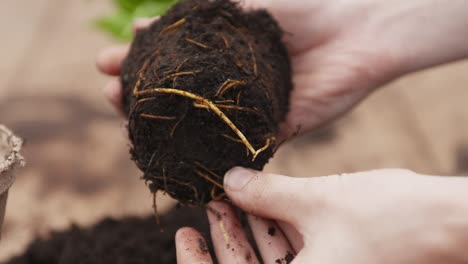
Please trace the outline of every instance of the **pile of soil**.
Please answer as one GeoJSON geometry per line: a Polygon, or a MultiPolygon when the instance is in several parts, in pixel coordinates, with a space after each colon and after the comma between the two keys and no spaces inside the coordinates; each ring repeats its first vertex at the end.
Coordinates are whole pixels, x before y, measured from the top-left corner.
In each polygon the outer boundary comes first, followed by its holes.
{"type": "Polygon", "coordinates": [[[106,219],[89,228],[81,228],[73,225],[69,230],[52,233],[48,238],[39,238],[32,242],[21,256],[17,256],[6,262],[6,264],[101,264],[105,263],[122,264],[176,264],[176,257],[174,237],[177,230],[184,226],[191,226],[201,231],[205,238],[209,239],[209,227],[204,210],[195,208],[174,209],[167,214],[161,217],[161,226],[157,225],[153,215],[146,218],[126,218],[120,220],[106,219]],[[162,226],[164,232],[160,231],[162,226]]]}
{"type": "Polygon", "coordinates": [[[183,0],[170,9],[167,14],[147,28],[138,32],[122,68],[121,79],[123,90],[123,108],[129,120],[128,126],[132,158],[144,173],[143,179],[148,182],[152,193],[161,189],[184,204],[203,204],[211,200],[223,199],[223,178],[226,171],[236,166],[241,166],[261,170],[273,155],[279,145],[278,139],[279,125],[284,119],[288,110],[288,100],[292,85],[290,64],[287,51],[282,42],[282,30],[266,10],[244,11],[235,3],[228,0],[183,0]]]}

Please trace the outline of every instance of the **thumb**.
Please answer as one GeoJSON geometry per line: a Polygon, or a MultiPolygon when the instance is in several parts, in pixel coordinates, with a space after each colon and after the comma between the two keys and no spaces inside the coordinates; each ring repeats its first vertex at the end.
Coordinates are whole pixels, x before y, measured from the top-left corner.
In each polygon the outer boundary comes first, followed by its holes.
{"type": "Polygon", "coordinates": [[[260,172],[244,168],[236,167],[227,172],[224,179],[225,192],[235,205],[247,212],[254,215],[266,218],[285,221],[294,224],[298,224],[300,220],[304,218],[305,214],[314,212],[323,206],[325,200],[324,193],[326,193],[328,182],[325,177],[317,178],[296,178],[260,172]]]}

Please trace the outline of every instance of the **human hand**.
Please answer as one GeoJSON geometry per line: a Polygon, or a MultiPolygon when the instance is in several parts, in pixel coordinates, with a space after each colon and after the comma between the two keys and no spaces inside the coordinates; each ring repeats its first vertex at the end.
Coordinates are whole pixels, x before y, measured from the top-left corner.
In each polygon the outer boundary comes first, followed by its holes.
{"type": "MultiPolygon", "coordinates": [[[[233,207],[225,202],[216,202],[212,201],[206,206],[210,224],[211,234],[218,263],[224,264],[235,263],[260,263],[252,247],[249,243],[246,235],[239,219],[233,207]]],[[[289,234],[289,238],[285,235],[277,222],[250,215],[248,215],[247,219],[255,239],[257,247],[262,257],[263,263],[277,263],[281,264],[290,263],[294,258],[296,252],[295,248],[303,242],[300,236],[294,237],[289,234]]],[[[176,234],[176,241],[177,259],[179,264],[190,263],[211,263],[212,259],[207,249],[206,243],[202,235],[192,228],[188,227],[183,227],[176,234]]]]}
{"type": "MultiPolygon", "coordinates": [[[[348,111],[360,101],[379,86],[404,74],[468,56],[468,41],[462,33],[468,26],[468,7],[465,0],[456,0],[448,2],[439,0],[391,1],[358,0],[352,1],[294,0],[290,1],[278,0],[246,0],[244,4],[247,8],[265,8],[271,12],[285,31],[285,39],[292,61],[294,89],[290,101],[290,110],[282,130],[286,137],[301,127],[301,132],[307,132],[332,120],[348,111]],[[431,21],[431,25],[427,25],[427,21],[431,21]]],[[[121,64],[128,51],[128,47],[116,47],[105,50],[100,56],[97,63],[100,71],[113,76],[119,75],[121,64]]],[[[120,110],[121,96],[121,89],[119,81],[115,79],[103,91],[120,110]]],[[[149,25],[151,20],[138,21],[136,28],[149,25]]]]}
{"type": "MultiPolygon", "coordinates": [[[[331,1],[326,4],[317,4],[322,1],[291,1],[293,2],[252,0],[245,3],[247,8],[267,8],[274,15],[286,32],[285,38],[291,57],[293,65],[293,79],[295,88],[291,96],[291,103],[290,112],[283,128],[283,137],[296,131],[298,126],[301,126],[301,132],[307,131],[345,112],[371,91],[376,86],[389,78],[393,63],[389,55],[372,46],[360,46],[362,36],[358,34],[344,34],[346,29],[354,24],[366,11],[363,1],[354,1],[358,4],[343,8],[331,1]]],[[[112,76],[118,76],[120,72],[120,66],[128,51],[128,46],[123,47],[113,47],[103,51],[99,57],[97,64],[101,71],[112,76]]],[[[120,110],[121,106],[121,89],[119,80],[115,78],[105,87],[104,92],[112,103],[120,110]]],[[[149,25],[153,20],[143,20],[136,23],[135,30],[149,25]]]]}
{"type": "MultiPolygon", "coordinates": [[[[468,195],[468,179],[459,177],[440,177],[420,175],[406,170],[379,170],[345,175],[311,178],[295,178],[258,172],[239,168],[235,168],[226,174],[225,189],[233,204],[252,215],[259,217],[249,216],[249,221],[258,247],[265,263],[274,263],[278,258],[282,264],[289,252],[297,255],[292,263],[369,263],[400,264],[427,263],[468,263],[468,206],[466,202],[468,195]],[[274,237],[268,234],[269,227],[274,227],[276,231],[274,237]],[[265,220],[260,217],[274,220],[265,220]]],[[[231,207],[224,203],[212,202],[209,206],[208,214],[210,222],[212,238],[219,263],[223,264],[236,263],[258,263],[235,214],[231,207]]],[[[209,253],[205,252],[202,258],[193,253],[198,244],[186,241],[199,241],[200,236],[194,229],[182,229],[177,233],[176,240],[179,264],[188,263],[210,263],[209,253]]]]}

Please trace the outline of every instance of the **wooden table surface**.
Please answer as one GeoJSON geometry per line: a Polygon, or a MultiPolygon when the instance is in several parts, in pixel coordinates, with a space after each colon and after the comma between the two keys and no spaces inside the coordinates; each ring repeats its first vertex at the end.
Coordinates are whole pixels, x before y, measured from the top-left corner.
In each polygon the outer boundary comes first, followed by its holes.
{"type": "MultiPolygon", "coordinates": [[[[10,193],[3,237],[0,247],[0,262],[21,251],[35,235],[46,235],[50,230],[67,228],[71,223],[89,225],[107,216],[146,215],[151,213],[151,195],[139,178],[140,174],[129,159],[123,123],[99,93],[107,79],[95,70],[94,61],[97,51],[113,42],[93,29],[92,22],[96,17],[110,11],[108,1],[44,0],[2,0],[0,4],[0,32],[2,36],[0,54],[0,123],[4,123],[26,139],[24,151],[28,164],[20,173],[10,193]]],[[[268,171],[297,176],[314,176],[381,168],[406,168],[423,173],[443,175],[462,175],[468,173],[468,62],[461,62],[401,79],[378,91],[349,115],[330,128],[295,140],[284,146],[268,166],[268,171]]],[[[169,198],[160,196],[159,206],[163,212],[173,204],[169,198]]]]}

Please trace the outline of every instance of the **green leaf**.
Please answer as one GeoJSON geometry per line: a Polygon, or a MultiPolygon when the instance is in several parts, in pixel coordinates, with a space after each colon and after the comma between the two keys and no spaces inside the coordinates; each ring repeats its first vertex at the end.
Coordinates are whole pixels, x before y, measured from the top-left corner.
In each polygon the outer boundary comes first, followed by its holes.
{"type": "Polygon", "coordinates": [[[123,11],[120,11],[115,14],[111,16],[105,17],[97,20],[97,26],[102,30],[111,34],[111,35],[119,40],[126,41],[130,41],[132,38],[131,25],[132,27],[132,15],[123,11]]]}
{"type": "Polygon", "coordinates": [[[137,6],[133,13],[133,18],[151,17],[163,15],[172,5],[172,1],[164,2],[147,1],[137,6]]]}
{"type": "Polygon", "coordinates": [[[114,4],[116,7],[116,11],[113,15],[99,19],[97,23],[98,28],[105,32],[109,33],[115,38],[122,41],[131,41],[132,37],[132,24],[135,19],[140,18],[145,18],[159,16],[165,14],[169,8],[177,2],[177,0],[113,0],[114,4]]]}
{"type": "MultiPolygon", "coordinates": [[[[141,4],[149,0],[114,0],[114,3],[117,8],[121,10],[124,10],[131,13],[132,12],[141,4]]],[[[153,0],[151,1],[156,1],[154,0],[153,0]]]]}

